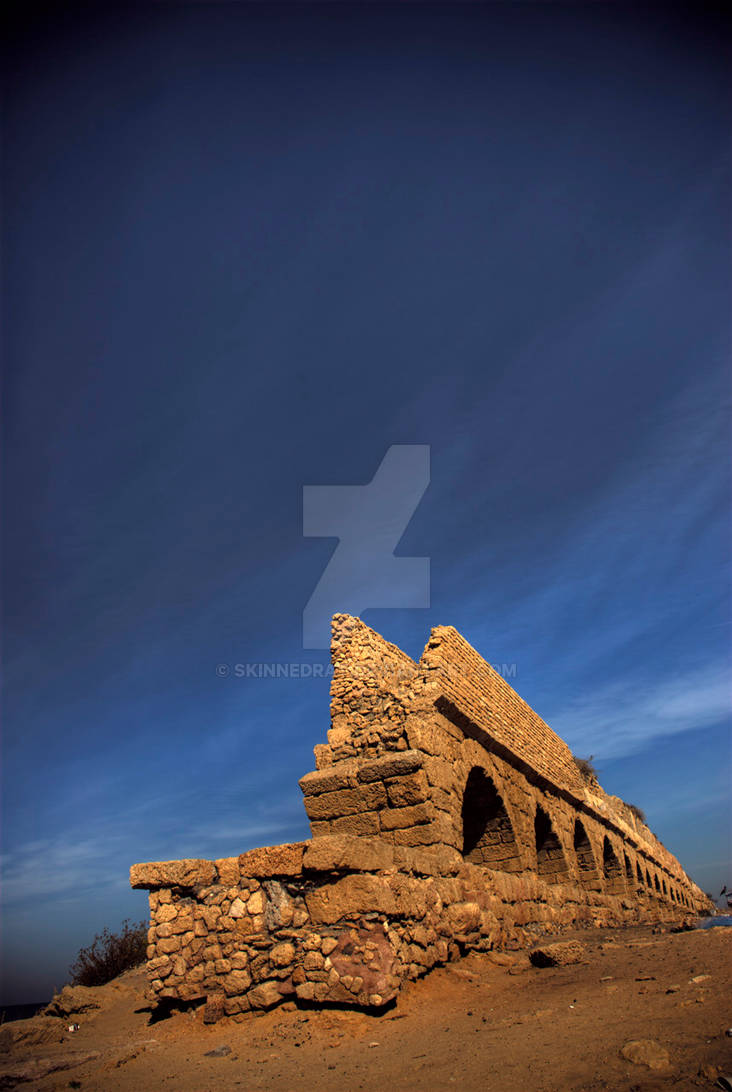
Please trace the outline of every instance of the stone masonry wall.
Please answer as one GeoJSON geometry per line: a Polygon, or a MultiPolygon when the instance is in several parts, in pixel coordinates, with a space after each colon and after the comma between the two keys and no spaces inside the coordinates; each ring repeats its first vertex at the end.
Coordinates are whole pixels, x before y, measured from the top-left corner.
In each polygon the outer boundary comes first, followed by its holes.
{"type": "Polygon", "coordinates": [[[233,1017],[292,998],[304,1001],[380,1006],[395,997],[402,983],[471,949],[526,946],[537,936],[580,924],[603,926],[642,921],[671,921],[708,910],[708,902],[676,860],[624,804],[581,776],[568,748],[451,626],[434,629],[419,665],[356,619],[339,614],[333,619],[331,724],[327,743],[315,747],[317,769],[300,780],[313,837],[305,842],[261,849],[217,861],[186,860],[132,866],[131,885],[151,891],[148,969],[152,997],[159,1002],[206,1001],[205,1018],[233,1017]]]}

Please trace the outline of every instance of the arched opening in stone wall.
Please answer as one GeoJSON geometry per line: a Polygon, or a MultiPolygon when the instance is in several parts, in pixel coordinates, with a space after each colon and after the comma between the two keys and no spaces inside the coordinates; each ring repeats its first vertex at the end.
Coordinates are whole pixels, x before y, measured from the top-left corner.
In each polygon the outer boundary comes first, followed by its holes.
{"type": "Polygon", "coordinates": [[[621,895],[625,893],[625,885],[622,866],[610,842],[609,838],[605,835],[603,847],[603,870],[605,879],[606,889],[609,894],[621,895]]]}
{"type": "Polygon", "coordinates": [[[629,855],[626,853],[624,853],[624,858],[627,881],[632,888],[633,882],[633,871],[631,861],[629,855]]]}
{"type": "Polygon", "coordinates": [[[550,883],[557,883],[566,882],[569,876],[569,871],[562,846],[555,832],[548,814],[541,806],[537,806],[534,825],[537,862],[537,870],[540,876],[550,883]]]}
{"type": "Polygon", "coordinates": [[[666,882],[665,878],[663,879],[662,880],[662,887],[663,893],[666,897],[668,895],[668,891],[666,882]]]}
{"type": "Polygon", "coordinates": [[[646,868],[646,886],[651,890],[653,888],[650,871],[646,868]]]}
{"type": "Polygon", "coordinates": [[[590,842],[584,824],[576,818],[574,828],[574,848],[578,866],[580,880],[584,886],[598,888],[599,882],[596,863],[590,842]]]}
{"type": "Polygon", "coordinates": [[[636,860],[636,876],[637,882],[641,887],[644,882],[643,873],[639,862],[636,860]]]}
{"type": "Polygon", "coordinates": [[[676,896],[673,888],[671,887],[669,890],[670,897],[671,901],[676,902],[676,896]]]}
{"type": "Polygon", "coordinates": [[[502,799],[493,782],[481,767],[473,767],[468,777],[463,798],[462,813],[463,835],[463,857],[472,863],[496,870],[512,872],[520,871],[521,867],[518,846],[511,822],[502,799]]]}
{"type": "Polygon", "coordinates": [[[656,875],[655,873],[654,878],[655,889],[657,893],[660,893],[660,886],[658,877],[657,873],[656,875]]]}

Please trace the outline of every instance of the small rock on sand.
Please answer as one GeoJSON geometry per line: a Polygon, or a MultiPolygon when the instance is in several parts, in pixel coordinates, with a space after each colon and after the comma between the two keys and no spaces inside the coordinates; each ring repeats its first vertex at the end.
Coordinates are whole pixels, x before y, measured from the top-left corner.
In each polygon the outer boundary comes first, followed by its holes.
{"type": "Polygon", "coordinates": [[[563,966],[585,962],[586,949],[584,944],[577,941],[563,941],[535,947],[530,953],[530,959],[533,966],[542,967],[563,966]]]}
{"type": "Polygon", "coordinates": [[[670,1065],[670,1059],[668,1051],[655,1040],[640,1039],[628,1041],[621,1049],[621,1055],[627,1060],[636,1065],[644,1065],[653,1070],[660,1070],[670,1065]]]}

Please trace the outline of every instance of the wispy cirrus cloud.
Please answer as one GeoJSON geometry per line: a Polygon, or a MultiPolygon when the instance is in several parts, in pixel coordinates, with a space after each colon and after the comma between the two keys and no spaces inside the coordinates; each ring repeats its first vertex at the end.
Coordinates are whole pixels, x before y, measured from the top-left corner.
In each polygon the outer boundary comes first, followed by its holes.
{"type": "Polygon", "coordinates": [[[589,753],[602,760],[627,756],[638,752],[652,740],[718,724],[730,715],[729,673],[722,662],[643,684],[620,678],[602,689],[580,697],[551,715],[551,724],[573,750],[589,753]]]}
{"type": "MultiPolygon", "coordinates": [[[[29,841],[0,856],[0,871],[2,875],[2,903],[7,906],[40,897],[83,898],[88,892],[129,887],[130,839],[136,834],[125,827],[96,824],[94,834],[86,836],[75,830],[47,838],[29,841]]],[[[140,856],[147,860],[176,859],[182,855],[214,858],[226,855],[226,848],[235,846],[231,853],[243,852],[248,845],[271,844],[287,839],[294,827],[288,814],[273,815],[252,823],[238,823],[234,817],[218,817],[192,824],[181,834],[180,830],[146,832],[144,836],[145,851],[140,856]],[[181,848],[183,838],[186,849],[181,848]]]]}

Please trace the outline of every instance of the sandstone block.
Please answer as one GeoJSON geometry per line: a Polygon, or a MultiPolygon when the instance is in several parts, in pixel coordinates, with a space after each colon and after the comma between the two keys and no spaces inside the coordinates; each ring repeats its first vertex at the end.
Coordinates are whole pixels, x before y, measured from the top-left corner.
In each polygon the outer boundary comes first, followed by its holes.
{"type": "Polygon", "coordinates": [[[159,906],[155,916],[156,923],[159,925],[171,922],[178,916],[178,905],[173,903],[167,903],[159,906]]]}
{"type": "Polygon", "coordinates": [[[447,876],[457,874],[463,866],[464,862],[461,854],[451,846],[439,845],[419,847],[402,846],[394,845],[394,863],[400,869],[424,876],[447,876]]]}
{"type": "Polygon", "coordinates": [[[426,777],[423,771],[418,771],[401,777],[388,780],[386,784],[388,799],[391,806],[396,807],[403,807],[422,803],[428,798],[429,788],[426,777]]]}
{"type": "Polygon", "coordinates": [[[229,887],[233,887],[239,884],[240,876],[239,857],[228,857],[230,858],[217,859],[214,863],[216,867],[218,882],[222,885],[229,887]]]}
{"type": "Polygon", "coordinates": [[[187,908],[185,909],[180,909],[178,915],[171,923],[171,932],[174,936],[194,931],[194,921],[192,909],[187,908]]]}
{"type": "Polygon", "coordinates": [[[313,749],[315,759],[316,769],[321,770],[332,764],[333,761],[331,748],[326,744],[316,744],[313,749]]]}
{"type": "Polygon", "coordinates": [[[345,877],[336,883],[327,885],[313,891],[306,895],[306,902],[313,923],[333,924],[348,915],[371,912],[390,914],[396,912],[396,899],[388,879],[371,874],[353,874],[345,877]]]}
{"type": "Polygon", "coordinates": [[[375,782],[411,773],[422,768],[423,756],[416,750],[405,750],[362,763],[358,769],[358,781],[363,782],[375,782]]]}
{"type": "Polygon", "coordinates": [[[379,812],[373,811],[360,814],[348,815],[335,819],[329,824],[331,834],[349,834],[355,836],[361,836],[379,833],[379,812]]]}
{"type": "Polygon", "coordinates": [[[203,1012],[203,1022],[207,1024],[211,1024],[216,1022],[223,1017],[225,1012],[224,1005],[224,995],[220,994],[208,996],[203,1012]]]}
{"type": "Polygon", "coordinates": [[[249,989],[251,982],[251,977],[247,970],[241,969],[232,970],[223,977],[222,982],[224,990],[227,996],[242,994],[249,989]]]}
{"type": "Polygon", "coordinates": [[[390,868],[393,863],[393,851],[391,846],[379,839],[342,834],[315,839],[306,848],[303,858],[303,865],[306,870],[317,871],[378,871],[390,868]]]}
{"type": "Polygon", "coordinates": [[[250,915],[259,915],[263,913],[265,906],[265,898],[262,891],[258,890],[251,895],[247,904],[247,910],[250,915]]]}
{"type": "Polygon", "coordinates": [[[306,774],[298,783],[305,797],[322,793],[334,791],[349,787],[355,782],[355,763],[351,760],[306,774]]]}
{"type": "Polygon", "coordinates": [[[213,862],[200,859],[185,859],[177,861],[142,863],[133,865],[130,870],[130,882],[132,887],[146,889],[178,887],[187,888],[210,885],[215,882],[216,870],[213,862]]]}
{"type": "Polygon", "coordinates": [[[172,936],[167,938],[162,938],[157,942],[157,951],[164,954],[169,954],[174,953],[180,950],[181,944],[180,936],[172,936]]]}
{"type": "Polygon", "coordinates": [[[562,966],[587,962],[585,945],[578,941],[563,941],[534,947],[529,954],[532,965],[539,967],[562,966]]]}
{"type": "Polygon", "coordinates": [[[406,807],[388,808],[380,813],[381,830],[390,830],[403,829],[430,822],[434,816],[434,811],[430,804],[424,803],[406,807]]]}
{"type": "Polygon", "coordinates": [[[301,874],[303,850],[307,843],[299,842],[251,850],[239,857],[239,864],[241,875],[245,877],[251,877],[264,878],[282,876],[297,876],[301,874]]]}
{"type": "Polygon", "coordinates": [[[633,1040],[626,1043],[621,1049],[621,1055],[627,1060],[637,1065],[644,1065],[653,1070],[661,1070],[667,1068],[670,1064],[670,1057],[668,1051],[655,1040],[633,1040]]]}
{"type": "Polygon", "coordinates": [[[305,808],[309,818],[314,820],[333,819],[348,815],[364,813],[386,806],[387,801],[386,790],[381,782],[352,788],[328,792],[305,798],[305,808]]]}
{"type": "Polygon", "coordinates": [[[261,983],[253,988],[247,996],[253,1008],[269,1008],[283,1000],[278,981],[269,980],[261,983]]]}
{"type": "Polygon", "coordinates": [[[464,934],[477,930],[481,920],[481,908],[474,902],[462,902],[450,905],[446,909],[446,915],[454,934],[464,934]]]}
{"type": "Polygon", "coordinates": [[[273,965],[279,967],[284,967],[289,965],[294,960],[295,954],[295,949],[292,943],[288,942],[284,942],[274,946],[270,952],[270,960],[273,965]]]}

